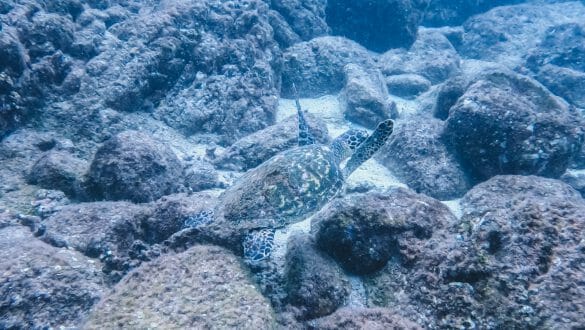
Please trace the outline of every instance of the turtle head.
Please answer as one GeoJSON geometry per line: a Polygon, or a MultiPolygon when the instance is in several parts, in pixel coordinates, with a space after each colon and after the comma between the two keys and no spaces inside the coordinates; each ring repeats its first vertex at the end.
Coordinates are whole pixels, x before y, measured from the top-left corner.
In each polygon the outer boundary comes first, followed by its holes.
{"type": "Polygon", "coordinates": [[[341,163],[345,159],[352,155],[353,153],[362,142],[365,141],[368,136],[367,131],[358,129],[352,129],[345,132],[334,140],[331,146],[334,155],[337,163],[341,163]]]}

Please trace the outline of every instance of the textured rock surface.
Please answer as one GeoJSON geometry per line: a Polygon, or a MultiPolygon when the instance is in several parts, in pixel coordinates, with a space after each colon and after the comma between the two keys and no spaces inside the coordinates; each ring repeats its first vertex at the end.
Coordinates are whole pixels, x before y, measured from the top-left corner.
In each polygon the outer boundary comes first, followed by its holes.
{"type": "Polygon", "coordinates": [[[416,191],[441,200],[450,200],[461,196],[469,189],[470,184],[464,169],[458,162],[454,155],[449,152],[440,137],[444,128],[444,123],[436,119],[415,117],[399,123],[388,142],[378,154],[376,158],[412,189],[416,191]]]}
{"type": "Polygon", "coordinates": [[[475,187],[462,198],[463,214],[460,223],[435,232],[433,237],[418,246],[419,257],[409,264],[398,261],[389,263],[387,267],[366,279],[366,289],[369,304],[391,308],[407,318],[430,327],[448,328],[455,327],[531,327],[540,328],[557,327],[570,328],[582,322],[584,284],[575,278],[583,277],[583,231],[585,223],[581,220],[585,205],[578,193],[560,181],[532,176],[498,176],[475,187]]]}
{"type": "Polygon", "coordinates": [[[495,70],[486,74],[466,88],[465,92],[450,109],[444,133],[447,142],[457,153],[459,157],[470,169],[476,179],[483,180],[498,174],[534,174],[557,178],[564,173],[571,159],[580,149],[584,132],[582,128],[582,117],[557,99],[543,86],[528,77],[501,70],[495,70]]]}
{"type": "Polygon", "coordinates": [[[2,316],[0,320],[0,328],[8,329],[25,328],[43,328],[76,327],[87,313],[91,306],[97,302],[105,291],[105,283],[99,262],[88,258],[78,252],[67,249],[56,248],[40,241],[34,237],[27,227],[17,226],[8,226],[0,229],[0,272],[2,276],[0,283],[0,308],[2,316]]]}
{"type": "Polygon", "coordinates": [[[72,137],[80,133],[88,140],[99,141],[136,124],[125,120],[128,112],[155,112],[155,116],[187,134],[219,133],[223,141],[232,141],[272,123],[280,81],[279,51],[267,19],[268,6],[263,1],[155,1],[146,3],[133,1],[107,2],[58,2],[54,5],[45,1],[26,0],[13,2],[0,13],[3,28],[0,32],[2,67],[0,71],[0,100],[2,104],[0,116],[0,136],[18,126],[33,121],[72,137]]]}
{"type": "Polygon", "coordinates": [[[329,28],[325,20],[325,8],[327,1],[325,0],[271,0],[270,3],[270,8],[275,10],[280,13],[300,40],[306,41],[314,38],[328,34],[329,28]]]}
{"type": "Polygon", "coordinates": [[[87,170],[88,166],[86,162],[73,156],[69,153],[61,151],[49,151],[41,156],[34,164],[30,170],[27,177],[28,182],[32,184],[36,184],[43,188],[61,190],[69,196],[76,196],[83,193],[82,189],[83,183],[83,175],[87,170]]]}
{"type": "Polygon", "coordinates": [[[567,172],[560,178],[562,181],[568,184],[576,190],[580,192],[584,199],[585,197],[585,173],[577,173],[567,172]]]}
{"type": "Polygon", "coordinates": [[[575,106],[581,108],[585,108],[585,96],[582,92],[585,88],[585,23],[581,22],[581,24],[571,23],[554,26],[548,29],[545,34],[542,41],[531,53],[527,59],[527,65],[535,74],[536,79],[545,85],[554,93],[562,97],[575,106]]]}
{"type": "Polygon", "coordinates": [[[384,75],[389,76],[408,73],[420,75],[431,81],[432,84],[437,84],[458,73],[460,64],[460,59],[458,54],[450,42],[442,33],[431,30],[420,30],[415,41],[408,49],[394,49],[386,52],[378,58],[378,63],[384,75]]]}
{"type": "Polygon", "coordinates": [[[391,309],[377,308],[342,308],[332,315],[315,320],[310,323],[308,327],[310,329],[330,330],[339,329],[346,329],[355,330],[364,329],[373,330],[396,329],[407,330],[424,329],[415,323],[408,320],[395,313],[391,309]]]}
{"type": "Polygon", "coordinates": [[[326,19],[334,35],[340,35],[351,39],[376,52],[383,52],[391,48],[406,47],[410,46],[415,40],[418,27],[429,0],[389,0],[370,2],[339,0],[328,0],[326,10],[326,19]]]}
{"type": "Polygon", "coordinates": [[[95,154],[88,173],[88,192],[93,198],[109,200],[130,200],[134,202],[149,202],[157,199],[162,196],[177,192],[182,187],[183,175],[183,169],[177,157],[169,147],[145,134],[137,131],[127,131],[119,134],[104,143],[95,154]]]}
{"type": "Polygon", "coordinates": [[[526,0],[440,0],[431,0],[429,6],[426,11],[424,16],[423,25],[428,26],[443,26],[447,25],[452,26],[460,25],[471,16],[484,12],[494,7],[505,5],[509,5],[523,2],[526,0]]]}
{"type": "MultiPolygon", "coordinates": [[[[219,168],[224,169],[243,171],[256,167],[278,153],[285,150],[298,145],[298,122],[295,115],[287,118],[281,122],[243,138],[233,144],[214,160],[214,164],[219,168]]],[[[304,113],[311,132],[316,139],[318,143],[327,144],[329,141],[328,131],[323,121],[309,113],[304,113]]]]}
{"type": "Polygon", "coordinates": [[[190,195],[182,194],[169,195],[149,204],[152,211],[148,216],[143,218],[141,225],[142,236],[144,241],[149,244],[160,243],[167,239],[173,234],[181,230],[186,219],[191,216],[205,210],[212,209],[218,199],[211,195],[202,192],[190,195]]]}
{"type": "Polygon", "coordinates": [[[274,317],[270,305],[260,294],[250,281],[246,272],[238,260],[228,252],[218,247],[204,246],[196,246],[182,253],[165,255],[136,269],[115,286],[111,293],[103,298],[101,302],[95,306],[84,327],[90,329],[114,328],[118,327],[145,328],[151,327],[164,328],[225,328],[238,327],[263,329],[274,327],[274,317]]]}
{"type": "Polygon", "coordinates": [[[461,55],[470,58],[486,60],[500,63],[510,68],[515,68],[523,65],[525,55],[542,40],[548,28],[561,24],[582,22],[582,18],[585,14],[585,5],[581,2],[574,1],[561,3],[545,4],[541,3],[531,4],[524,4],[495,8],[486,13],[475,16],[466,21],[464,25],[464,33],[460,50],[461,55]]]}
{"type": "Polygon", "coordinates": [[[148,215],[148,209],[144,207],[125,202],[94,202],[69,205],[65,206],[42,222],[44,229],[41,239],[57,247],[68,247],[79,251],[90,257],[99,258],[104,262],[106,271],[115,270],[120,270],[124,271],[136,265],[138,261],[131,258],[136,256],[144,245],[139,240],[142,236],[140,226],[143,218],[148,215]]]}
{"type": "Polygon", "coordinates": [[[422,76],[415,74],[400,74],[386,77],[385,82],[387,87],[390,94],[402,97],[408,99],[412,99],[425,92],[430,89],[432,83],[427,79],[422,76]]]}
{"type": "Polygon", "coordinates": [[[319,37],[307,42],[298,43],[285,51],[283,55],[282,87],[281,97],[293,98],[292,86],[294,82],[301,97],[313,97],[340,92],[344,82],[344,66],[351,63],[360,65],[365,68],[370,68],[375,65],[368,51],[357,43],[342,37],[319,37]]]}
{"type": "Polygon", "coordinates": [[[289,303],[299,308],[301,317],[310,319],[330,314],[343,305],[348,298],[351,289],[349,281],[345,278],[343,272],[336,263],[317,249],[310,236],[302,235],[293,235],[288,242],[286,258],[286,285],[289,303]]]}
{"type": "Polygon", "coordinates": [[[344,86],[339,96],[341,104],[343,108],[345,118],[351,121],[371,129],[375,129],[378,123],[386,119],[394,118],[398,115],[395,104],[388,99],[388,92],[382,74],[378,69],[366,69],[354,64],[349,64],[344,67],[345,79],[344,86]]]}
{"type": "Polygon", "coordinates": [[[431,237],[435,231],[444,227],[456,220],[448,209],[438,201],[423,195],[419,195],[403,188],[393,188],[383,192],[371,192],[363,194],[352,194],[333,201],[313,217],[312,229],[316,234],[316,239],[318,246],[334,258],[346,269],[354,273],[363,274],[371,273],[383,268],[390,259],[397,259],[408,262],[417,258],[417,249],[420,244],[431,237]]]}

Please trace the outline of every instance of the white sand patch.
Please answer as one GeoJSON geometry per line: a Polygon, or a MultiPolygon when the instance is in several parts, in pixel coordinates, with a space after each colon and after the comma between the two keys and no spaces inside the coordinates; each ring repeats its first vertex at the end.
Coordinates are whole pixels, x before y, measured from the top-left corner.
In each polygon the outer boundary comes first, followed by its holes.
{"type": "Polygon", "coordinates": [[[279,228],[275,231],[274,244],[272,255],[273,260],[280,266],[284,266],[285,262],[285,256],[287,249],[288,241],[291,235],[297,232],[300,232],[308,234],[310,233],[311,223],[311,217],[304,220],[290,225],[283,228],[279,228]]]}
{"type": "Polygon", "coordinates": [[[461,205],[461,199],[454,199],[456,200],[445,201],[441,201],[443,204],[447,206],[450,210],[457,218],[457,219],[461,219],[463,213],[461,205]]]}
{"type": "Polygon", "coordinates": [[[369,159],[351,174],[345,184],[350,187],[362,184],[371,185],[377,188],[382,188],[384,189],[392,187],[401,187],[408,188],[405,184],[400,182],[391,172],[389,169],[382,165],[374,159],[369,159]]]}
{"type": "Polygon", "coordinates": [[[389,98],[392,101],[396,103],[396,105],[399,117],[406,117],[417,114],[421,108],[420,102],[418,99],[408,100],[394,95],[390,95],[389,98]]]}
{"type": "Polygon", "coordinates": [[[367,297],[365,287],[363,281],[360,276],[351,275],[347,275],[351,285],[351,291],[348,300],[346,304],[347,307],[353,307],[355,308],[366,307],[367,303],[367,297]]]}
{"type": "MultiPolygon", "coordinates": [[[[299,100],[302,109],[314,115],[324,121],[329,132],[330,137],[334,138],[340,135],[344,132],[353,127],[358,128],[359,126],[351,124],[345,120],[337,95],[326,95],[318,98],[308,98],[299,100]]],[[[276,121],[279,122],[292,115],[296,115],[296,108],[295,101],[291,99],[284,99],[280,98],[276,117],[276,121]]]]}

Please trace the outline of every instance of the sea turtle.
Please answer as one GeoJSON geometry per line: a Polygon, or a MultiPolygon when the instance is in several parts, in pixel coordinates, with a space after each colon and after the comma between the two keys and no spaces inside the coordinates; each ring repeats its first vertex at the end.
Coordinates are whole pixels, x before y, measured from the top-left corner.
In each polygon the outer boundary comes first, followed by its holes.
{"type": "Polygon", "coordinates": [[[221,217],[240,230],[244,230],[246,234],[243,244],[244,256],[248,261],[259,261],[268,257],[272,250],[275,229],[304,219],[321,208],[340,191],[346,178],[359,166],[373,155],[386,141],[392,132],[394,123],[389,119],[380,123],[372,135],[368,136],[366,131],[354,129],[347,131],[337,138],[329,145],[316,144],[310,132],[297,96],[295,99],[299,125],[298,146],[277,154],[257,167],[248,171],[220,195],[218,207],[196,214],[185,221],[185,227],[194,227],[211,222],[215,218],[221,217]],[[348,156],[352,156],[342,169],[341,164],[348,156]]]}

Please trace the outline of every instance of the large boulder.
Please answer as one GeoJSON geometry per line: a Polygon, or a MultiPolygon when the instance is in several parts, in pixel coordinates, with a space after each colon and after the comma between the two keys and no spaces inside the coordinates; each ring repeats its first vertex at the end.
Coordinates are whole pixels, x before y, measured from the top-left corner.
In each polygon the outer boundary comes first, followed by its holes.
{"type": "Polygon", "coordinates": [[[417,74],[400,74],[396,75],[393,75],[386,77],[385,82],[389,93],[406,99],[413,99],[430,89],[432,84],[431,81],[424,77],[417,74]]]}
{"type": "Polygon", "coordinates": [[[504,70],[486,70],[477,80],[468,86],[463,88],[465,92],[450,109],[444,133],[444,137],[449,146],[455,150],[458,156],[469,168],[475,179],[483,180],[498,174],[532,174],[553,177],[558,177],[564,173],[571,159],[580,149],[584,134],[581,115],[571,109],[548,91],[545,87],[528,77],[504,70]]]}
{"type": "MultiPolygon", "coordinates": [[[[223,153],[217,156],[213,161],[216,166],[221,169],[227,169],[241,171],[245,171],[249,169],[254,168],[278,153],[298,145],[298,123],[297,116],[295,115],[286,118],[281,122],[254,133],[243,138],[225,149],[223,153]]],[[[310,113],[304,113],[311,132],[316,139],[317,143],[327,144],[329,140],[328,132],[325,123],[310,113]]]]}
{"type": "Polygon", "coordinates": [[[300,97],[313,97],[337,93],[344,87],[344,67],[349,63],[357,64],[365,68],[372,68],[376,64],[367,50],[358,44],[346,38],[326,36],[328,37],[319,37],[306,42],[299,43],[287,49],[283,54],[284,60],[282,75],[282,84],[281,97],[294,98],[292,86],[295,85],[300,97]]]}
{"type": "Polygon", "coordinates": [[[75,197],[82,193],[83,175],[87,170],[87,162],[78,158],[67,152],[61,151],[48,151],[39,158],[34,164],[30,170],[27,177],[27,181],[32,184],[36,184],[46,189],[52,189],[61,190],[69,196],[75,197]]]}
{"type": "Polygon", "coordinates": [[[88,192],[93,198],[109,200],[128,200],[139,203],[153,201],[163,196],[177,192],[182,186],[183,171],[182,166],[174,152],[161,142],[155,140],[145,133],[134,131],[125,131],[113,137],[104,143],[95,154],[88,172],[88,192]]]}
{"type": "Polygon", "coordinates": [[[585,203],[577,192],[560,181],[533,176],[497,176],[473,188],[462,199],[462,217],[460,221],[436,231],[431,238],[418,245],[419,258],[408,264],[396,258],[381,271],[364,278],[369,305],[391,308],[401,315],[432,328],[490,327],[547,328],[554,327],[571,328],[582,322],[584,284],[575,278],[583,277],[583,238],[585,203]]]}
{"type": "Polygon", "coordinates": [[[351,194],[333,201],[313,217],[312,224],[312,229],[316,234],[316,241],[319,247],[330,255],[342,265],[348,271],[359,274],[368,274],[382,269],[390,259],[396,258],[408,262],[416,259],[418,246],[422,242],[432,237],[434,232],[451,224],[456,220],[447,207],[438,201],[423,195],[419,195],[404,188],[395,188],[382,192],[371,192],[363,194],[351,194]]]}
{"type": "Polygon", "coordinates": [[[345,84],[339,96],[345,118],[351,121],[371,129],[375,129],[378,123],[389,118],[396,118],[398,114],[395,104],[389,100],[388,92],[381,72],[377,69],[366,69],[354,64],[349,64],[344,67],[345,77],[345,84]]]}
{"type": "Polygon", "coordinates": [[[148,208],[126,202],[95,202],[66,205],[43,221],[40,239],[54,246],[70,248],[79,251],[89,257],[101,259],[104,263],[104,271],[126,271],[138,264],[137,258],[144,246],[141,225],[150,212],[148,208]]]}
{"type": "Polygon", "coordinates": [[[416,40],[410,47],[390,50],[381,55],[377,60],[382,71],[385,76],[390,76],[402,74],[417,74],[426,78],[433,84],[439,83],[458,73],[460,65],[460,57],[449,40],[441,32],[425,29],[418,32],[416,40]]]}
{"type": "Polygon", "coordinates": [[[566,23],[575,23],[582,22],[582,18],[585,14],[585,6],[582,2],[572,1],[556,3],[530,3],[511,6],[504,6],[495,8],[486,13],[474,16],[465,22],[462,44],[459,50],[461,55],[468,58],[479,59],[500,63],[510,68],[517,68],[522,67],[525,61],[525,57],[544,37],[548,28],[566,23]]]}
{"type": "Polygon", "coordinates": [[[345,304],[351,291],[351,287],[342,270],[335,262],[318,250],[310,236],[298,234],[289,238],[286,255],[286,287],[288,295],[288,302],[300,309],[300,317],[310,319],[327,315],[332,313],[338,308],[345,304]]]}
{"type": "Polygon", "coordinates": [[[542,41],[531,53],[527,59],[527,65],[535,74],[536,79],[545,85],[554,93],[562,97],[577,107],[585,109],[585,97],[582,92],[585,88],[585,23],[569,23],[551,27],[546,32],[542,41]]]}
{"type": "Polygon", "coordinates": [[[445,275],[452,280],[470,283],[474,288],[489,287],[493,289],[476,294],[489,306],[500,306],[495,310],[512,318],[511,322],[527,325],[540,325],[544,327],[559,326],[570,328],[580,324],[585,307],[585,283],[574,280],[585,275],[583,253],[583,245],[585,204],[578,192],[560,181],[530,176],[498,176],[473,188],[462,200],[463,224],[468,230],[462,231],[463,244],[458,255],[448,261],[445,275]],[[561,294],[564,299],[558,299],[561,294]]]}
{"type": "Polygon", "coordinates": [[[383,52],[391,48],[408,47],[414,42],[417,30],[429,0],[388,0],[371,2],[340,0],[328,0],[326,10],[326,19],[334,35],[344,36],[361,44],[368,49],[378,52],[383,52]]]}
{"type": "Polygon", "coordinates": [[[237,258],[221,248],[209,246],[196,246],[182,253],[165,255],[136,269],[115,286],[114,290],[96,305],[84,325],[85,329],[122,328],[232,328],[236,327],[264,329],[275,327],[275,322],[273,312],[267,300],[260,294],[237,258]]]}
{"type": "Polygon", "coordinates": [[[27,227],[19,226],[8,226],[0,229],[0,272],[2,276],[0,283],[0,307],[2,314],[0,321],[0,328],[7,329],[32,328],[73,328],[77,327],[93,305],[98,302],[106,289],[106,282],[101,270],[99,261],[91,259],[76,251],[70,249],[53,247],[35,238],[27,227]]]}
{"type": "Polygon", "coordinates": [[[470,183],[464,170],[455,157],[447,148],[441,139],[445,124],[437,119],[416,117],[398,123],[391,137],[387,143],[379,152],[376,157],[381,163],[389,169],[403,182],[418,193],[422,193],[441,200],[448,200],[460,197],[470,188],[470,183]]]}

